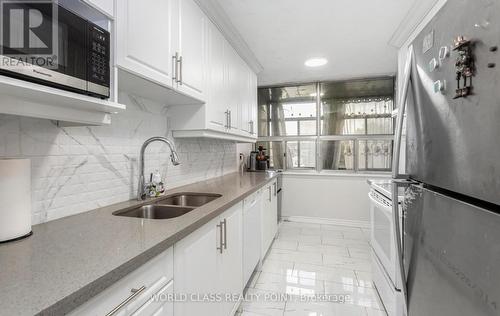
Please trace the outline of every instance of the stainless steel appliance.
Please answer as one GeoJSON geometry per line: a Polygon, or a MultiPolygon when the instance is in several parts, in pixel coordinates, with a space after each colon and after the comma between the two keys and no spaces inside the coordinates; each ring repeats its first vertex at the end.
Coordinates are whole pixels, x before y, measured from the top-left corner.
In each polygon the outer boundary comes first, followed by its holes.
{"type": "Polygon", "coordinates": [[[0,45],[0,74],[80,93],[108,99],[110,92],[110,34],[102,28],[53,2],[19,1],[19,2],[2,3],[4,24],[4,36],[0,45]],[[5,30],[6,25],[10,26],[9,30],[5,30]]]}
{"type": "Polygon", "coordinates": [[[256,151],[252,151],[249,156],[249,160],[248,167],[250,171],[257,171],[257,158],[258,152],[256,151]]]}
{"type": "MultiPolygon", "coordinates": [[[[399,113],[394,154],[393,175],[395,179],[405,178],[398,171],[403,119],[406,106],[407,118],[407,148],[406,174],[415,183],[406,188],[403,206],[404,221],[402,226],[395,220],[395,235],[403,230],[403,243],[396,237],[399,264],[398,274],[402,282],[407,312],[411,316],[438,315],[443,316],[476,315],[500,315],[500,270],[498,266],[500,259],[500,150],[498,143],[500,132],[500,91],[499,86],[500,68],[500,1],[488,0],[449,0],[415,39],[410,50],[399,106],[399,113]]],[[[398,188],[398,179],[392,186],[398,188]]]]}

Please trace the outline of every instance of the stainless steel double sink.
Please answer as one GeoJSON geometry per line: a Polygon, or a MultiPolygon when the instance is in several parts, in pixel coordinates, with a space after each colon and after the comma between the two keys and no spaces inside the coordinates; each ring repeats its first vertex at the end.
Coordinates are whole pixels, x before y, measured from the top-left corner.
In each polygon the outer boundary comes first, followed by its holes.
{"type": "Polygon", "coordinates": [[[201,193],[177,193],[165,197],[152,203],[136,207],[114,212],[113,215],[118,216],[132,217],[148,219],[169,219],[178,217],[183,215],[222,196],[221,194],[201,193]]]}

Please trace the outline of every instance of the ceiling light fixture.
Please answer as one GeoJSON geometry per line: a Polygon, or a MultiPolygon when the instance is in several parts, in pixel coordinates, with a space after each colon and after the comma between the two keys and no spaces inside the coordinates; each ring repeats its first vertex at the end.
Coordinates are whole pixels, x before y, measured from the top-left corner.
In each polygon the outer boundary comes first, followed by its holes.
{"type": "Polygon", "coordinates": [[[304,64],[308,67],[319,67],[324,65],[328,63],[328,60],[325,58],[312,58],[307,60],[306,60],[304,64]]]}

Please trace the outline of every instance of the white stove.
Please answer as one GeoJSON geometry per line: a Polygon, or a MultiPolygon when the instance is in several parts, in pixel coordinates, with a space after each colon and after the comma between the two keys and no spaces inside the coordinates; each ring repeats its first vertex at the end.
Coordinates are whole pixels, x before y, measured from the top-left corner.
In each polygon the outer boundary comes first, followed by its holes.
{"type": "MultiPolygon", "coordinates": [[[[373,282],[380,296],[389,316],[399,316],[403,315],[403,296],[401,292],[401,282],[398,275],[398,262],[397,258],[395,226],[393,222],[392,193],[392,180],[386,180],[384,181],[369,181],[371,188],[369,195],[370,203],[371,231],[372,261],[373,282]]],[[[398,203],[401,204],[404,192],[398,192],[398,203]]],[[[400,213],[399,217],[401,228],[403,220],[401,208],[398,208],[400,213]]],[[[401,233],[398,237],[402,239],[401,233]]]]}

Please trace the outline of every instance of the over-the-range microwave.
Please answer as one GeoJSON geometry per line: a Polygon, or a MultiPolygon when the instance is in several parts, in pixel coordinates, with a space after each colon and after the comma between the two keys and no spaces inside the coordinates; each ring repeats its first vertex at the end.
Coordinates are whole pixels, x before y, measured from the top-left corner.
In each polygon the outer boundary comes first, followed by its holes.
{"type": "Polygon", "coordinates": [[[21,1],[2,3],[2,39],[0,45],[0,74],[79,93],[101,98],[109,98],[110,92],[110,35],[108,31],[57,4],[57,2],[43,1],[38,2],[21,1]]]}

